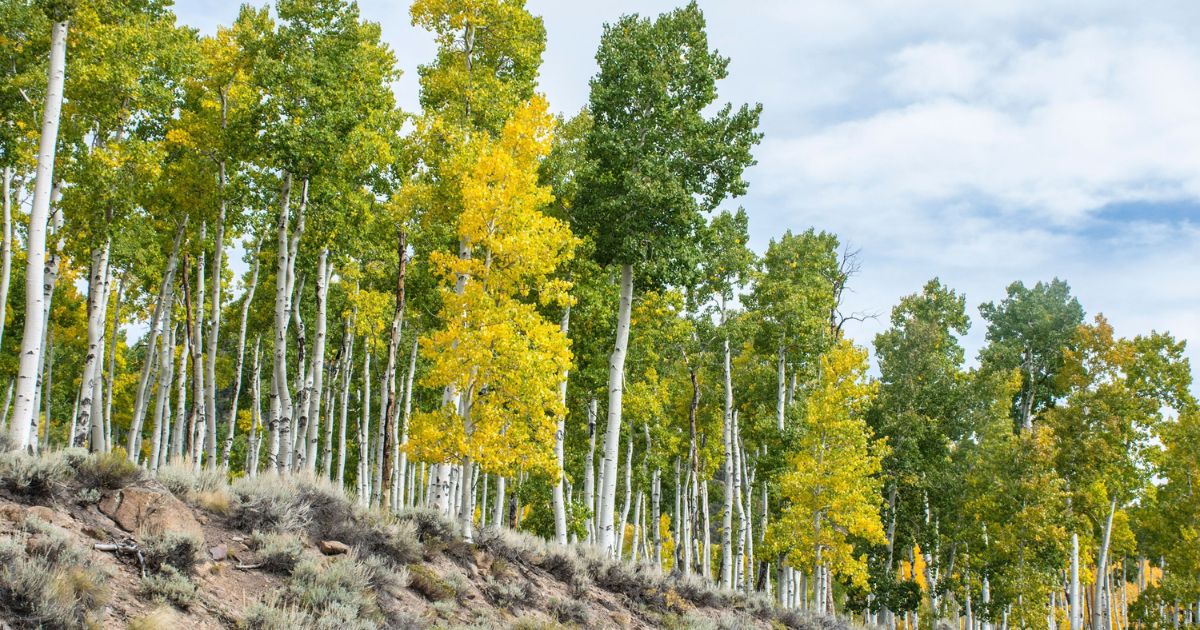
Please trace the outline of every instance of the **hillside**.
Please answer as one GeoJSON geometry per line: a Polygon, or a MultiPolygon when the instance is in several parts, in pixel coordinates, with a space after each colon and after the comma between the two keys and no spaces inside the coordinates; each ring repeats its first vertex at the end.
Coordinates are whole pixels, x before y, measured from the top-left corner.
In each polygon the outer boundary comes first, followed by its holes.
{"type": "Polygon", "coordinates": [[[415,510],[389,516],[356,508],[340,490],[317,479],[264,476],[226,484],[223,474],[171,465],[152,479],[117,453],[98,457],[72,449],[36,457],[15,453],[0,455],[0,628],[250,628],[254,629],[339,628],[687,628],[814,628],[829,623],[773,607],[766,599],[720,592],[696,578],[660,575],[656,569],[603,559],[584,549],[560,547],[518,532],[484,529],[473,544],[464,543],[447,521],[431,511],[415,510]]]}

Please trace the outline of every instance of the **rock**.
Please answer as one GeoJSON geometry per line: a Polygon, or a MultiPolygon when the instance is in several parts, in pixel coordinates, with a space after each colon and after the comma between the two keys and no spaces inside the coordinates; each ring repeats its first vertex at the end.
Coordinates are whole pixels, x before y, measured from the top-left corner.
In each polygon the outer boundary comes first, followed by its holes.
{"type": "Polygon", "coordinates": [[[138,537],[168,533],[174,533],[190,535],[202,542],[204,538],[203,531],[189,507],[168,492],[138,487],[128,487],[121,490],[106,494],[99,503],[99,510],[111,518],[123,529],[133,533],[138,537]]]}
{"type": "Polygon", "coordinates": [[[42,506],[32,506],[28,508],[28,514],[36,517],[51,524],[61,525],[64,517],[48,507],[42,506]]]}
{"type": "Polygon", "coordinates": [[[349,546],[342,542],[330,540],[329,541],[323,540],[319,542],[318,547],[321,552],[326,555],[338,555],[348,553],[350,550],[349,546]]]}
{"type": "Polygon", "coordinates": [[[0,518],[10,522],[18,524],[24,522],[26,513],[25,509],[18,505],[12,504],[0,505],[0,518]]]}
{"type": "Polygon", "coordinates": [[[228,555],[228,547],[224,544],[220,544],[210,548],[209,553],[212,560],[217,561],[225,560],[228,555]]]}

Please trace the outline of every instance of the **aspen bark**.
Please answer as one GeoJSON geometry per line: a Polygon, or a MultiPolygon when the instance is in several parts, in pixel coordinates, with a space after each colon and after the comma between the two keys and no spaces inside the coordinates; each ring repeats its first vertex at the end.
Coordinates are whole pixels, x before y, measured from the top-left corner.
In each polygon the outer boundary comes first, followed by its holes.
{"type": "Polygon", "coordinates": [[[600,505],[598,520],[598,545],[611,553],[616,545],[613,530],[617,480],[617,463],[622,415],[622,402],[624,386],[624,367],[627,351],[633,294],[632,264],[623,264],[621,268],[620,297],[615,344],[609,359],[608,380],[608,413],[601,478],[600,505]]]}
{"type": "MultiPolygon", "coordinates": [[[[249,312],[257,287],[260,265],[259,253],[262,241],[257,241],[253,255],[254,263],[251,274],[251,278],[244,295],[243,300],[239,330],[237,357],[234,372],[234,384],[231,405],[228,415],[227,426],[227,433],[223,448],[221,460],[222,468],[229,470],[231,452],[236,430],[239,396],[242,385],[246,331],[249,312]]],[[[213,337],[215,336],[215,326],[213,337]]]]}
{"type": "Polygon", "coordinates": [[[336,476],[339,487],[345,487],[345,473],[347,453],[346,435],[349,416],[348,414],[351,382],[353,378],[353,358],[354,336],[352,332],[354,328],[356,319],[356,312],[353,312],[347,328],[347,347],[345,359],[345,367],[342,376],[339,419],[338,455],[336,476]]]}
{"type": "Polygon", "coordinates": [[[361,505],[366,505],[369,500],[370,487],[369,432],[370,406],[371,402],[370,387],[371,379],[370,372],[371,352],[369,346],[364,342],[364,358],[362,380],[363,386],[361,400],[361,412],[358,427],[359,455],[357,480],[358,500],[361,505]]]}
{"type": "Polygon", "coordinates": [[[106,239],[104,245],[92,250],[88,292],[87,315],[87,350],[80,383],[80,405],[76,428],[76,434],[72,439],[72,445],[81,445],[86,436],[90,437],[90,450],[97,452],[103,450],[103,430],[99,420],[93,417],[93,401],[97,389],[96,384],[102,352],[106,320],[105,315],[105,290],[108,273],[108,264],[111,239],[106,239]]]}
{"type": "MultiPolygon", "coordinates": [[[[412,493],[409,481],[407,445],[409,436],[409,426],[411,417],[412,401],[412,394],[419,344],[419,339],[414,330],[413,341],[405,383],[402,417],[399,459],[400,476],[398,483],[403,492],[401,496],[401,507],[412,503],[412,493]]],[[[486,501],[486,476],[485,478],[484,496],[486,501]]],[[[481,514],[486,513],[486,503],[481,514]]]]}
{"type": "MultiPolygon", "coordinates": [[[[105,437],[105,452],[112,450],[112,405],[113,401],[116,363],[116,355],[117,341],[120,323],[120,310],[124,291],[125,277],[123,273],[117,286],[116,297],[113,308],[111,334],[108,345],[109,355],[107,362],[107,377],[105,381],[104,429],[105,437]]],[[[153,351],[148,349],[147,361],[152,361],[153,351]]]]}
{"type": "Polygon", "coordinates": [[[181,327],[183,342],[175,382],[177,393],[176,409],[172,429],[172,435],[170,447],[170,454],[172,459],[178,459],[183,457],[186,425],[186,409],[187,371],[188,360],[190,356],[190,337],[187,333],[186,327],[181,327]]]}
{"type": "Polygon", "coordinates": [[[382,424],[383,434],[380,446],[382,450],[380,477],[380,496],[383,508],[387,510],[392,508],[393,468],[399,444],[398,433],[394,425],[399,413],[397,394],[397,356],[402,334],[406,303],[405,283],[407,252],[406,232],[402,228],[397,234],[397,254],[398,258],[397,277],[394,298],[394,308],[388,350],[384,389],[386,400],[383,406],[383,419],[382,424]]]}
{"type": "MultiPolygon", "coordinates": [[[[53,23],[48,70],[48,79],[37,162],[34,189],[27,235],[27,247],[25,287],[26,313],[39,313],[43,306],[44,263],[46,258],[46,232],[54,175],[54,166],[64,87],[68,20],[53,23]]],[[[30,432],[38,404],[36,393],[39,361],[42,354],[44,323],[36,317],[27,317],[20,350],[14,411],[10,424],[11,450],[24,450],[30,447],[30,432]]]]}
{"type": "Polygon", "coordinates": [[[304,226],[304,217],[307,200],[308,183],[305,179],[302,185],[301,202],[294,231],[289,239],[290,208],[293,177],[291,173],[286,173],[281,192],[281,206],[278,229],[275,302],[274,317],[274,342],[270,413],[269,418],[270,441],[267,465],[273,470],[280,471],[282,463],[281,452],[281,430],[292,422],[293,409],[287,376],[287,335],[292,305],[292,290],[294,286],[294,267],[296,252],[304,226]]]}
{"type": "MultiPolygon", "coordinates": [[[[171,333],[165,330],[171,326],[171,316],[170,309],[165,309],[165,316],[163,320],[164,332],[158,353],[158,380],[152,428],[151,449],[149,464],[152,472],[157,472],[161,464],[162,456],[165,450],[164,445],[164,439],[167,435],[164,429],[163,420],[168,405],[171,382],[173,374],[173,363],[174,347],[171,333]]],[[[130,454],[133,462],[137,463],[138,456],[131,446],[139,442],[132,429],[128,440],[131,445],[130,454]]],[[[148,355],[147,362],[151,360],[148,355]]]]}
{"type": "Polygon", "coordinates": [[[143,365],[139,382],[136,392],[130,431],[127,437],[127,450],[131,461],[136,462],[136,455],[140,446],[142,427],[149,394],[150,374],[153,368],[153,363],[150,359],[153,354],[157,338],[160,334],[165,338],[167,334],[168,324],[159,325],[165,314],[168,321],[174,304],[173,294],[174,278],[178,266],[179,254],[187,222],[186,215],[178,226],[172,248],[159,290],[158,297],[153,307],[147,335],[146,354],[147,358],[143,365]]]}
{"type": "MultiPolygon", "coordinates": [[[[3,172],[2,192],[3,196],[2,207],[2,242],[0,242],[0,344],[2,344],[6,323],[7,302],[10,288],[13,245],[12,214],[12,195],[11,186],[15,170],[10,166],[4,166],[3,172]]],[[[4,412],[5,416],[5,422],[0,424],[0,430],[7,428],[7,401],[4,412]]]]}
{"type": "MultiPolygon", "coordinates": [[[[205,451],[206,465],[212,470],[218,466],[217,452],[218,424],[218,415],[216,403],[216,368],[221,312],[221,295],[226,209],[225,192],[226,180],[225,164],[223,160],[219,167],[220,193],[219,214],[216,226],[212,272],[212,295],[204,379],[205,391],[206,447],[205,451]]],[[[237,413],[235,405],[231,413],[237,413]]],[[[235,376],[235,380],[240,380],[240,376],[235,376]]]]}
{"type": "Polygon", "coordinates": [[[724,391],[722,434],[724,453],[723,469],[724,475],[722,513],[720,587],[724,589],[731,589],[733,580],[733,560],[732,556],[733,544],[733,505],[736,482],[735,478],[732,429],[733,425],[732,415],[733,401],[731,370],[731,354],[728,337],[723,340],[723,362],[722,366],[724,391]]]}
{"type": "Polygon", "coordinates": [[[1108,555],[1116,504],[1116,500],[1114,498],[1110,503],[1110,509],[1104,530],[1102,545],[1097,556],[1097,569],[1095,575],[1095,579],[1092,612],[1092,630],[1103,630],[1106,617],[1102,605],[1105,583],[1107,581],[1108,555]]]}
{"type": "Polygon", "coordinates": [[[597,534],[597,523],[595,505],[595,471],[594,458],[596,442],[596,425],[598,401],[594,397],[589,400],[587,411],[588,431],[589,443],[585,461],[584,480],[584,500],[589,512],[586,522],[586,527],[589,545],[595,543],[597,534]]]}
{"type": "Polygon", "coordinates": [[[252,373],[251,392],[252,396],[251,421],[251,427],[248,441],[246,469],[249,476],[253,477],[257,475],[261,445],[262,420],[261,407],[261,337],[256,334],[252,373]]]}
{"type": "Polygon", "coordinates": [[[328,263],[329,248],[322,248],[318,257],[316,303],[316,325],[314,335],[312,366],[310,373],[313,391],[310,395],[304,453],[304,468],[310,472],[315,472],[322,400],[326,338],[327,334],[327,315],[328,289],[332,274],[332,267],[328,263]]]}
{"type": "MultiPolygon", "coordinates": [[[[559,386],[559,398],[564,414],[557,419],[554,449],[556,459],[558,478],[553,487],[552,494],[556,540],[560,544],[567,544],[567,532],[566,509],[564,498],[564,478],[565,474],[564,465],[565,416],[569,370],[564,370],[559,386]]],[[[564,338],[568,335],[570,312],[570,305],[565,308],[560,324],[560,331],[564,338]]]]}
{"type": "Polygon", "coordinates": [[[193,468],[197,470],[201,467],[208,435],[208,417],[206,405],[204,338],[204,310],[206,303],[206,257],[203,247],[206,240],[207,224],[202,222],[200,234],[201,251],[197,255],[195,301],[194,308],[189,309],[189,316],[195,315],[191,327],[192,334],[193,396],[192,416],[190,422],[191,455],[193,468]]]}

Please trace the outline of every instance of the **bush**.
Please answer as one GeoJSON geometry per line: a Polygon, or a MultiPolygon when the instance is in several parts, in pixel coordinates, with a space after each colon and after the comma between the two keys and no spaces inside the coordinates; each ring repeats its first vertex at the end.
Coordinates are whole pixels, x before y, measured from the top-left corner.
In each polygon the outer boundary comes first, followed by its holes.
{"type": "Polygon", "coordinates": [[[402,522],[410,522],[414,525],[419,542],[437,542],[446,543],[459,540],[458,530],[452,522],[437,510],[430,508],[413,508],[399,512],[397,518],[402,522]]]}
{"type": "Polygon", "coordinates": [[[142,479],[144,470],[128,460],[128,455],[124,448],[118,447],[107,453],[94,455],[83,460],[76,468],[76,478],[81,487],[85,489],[108,490],[115,490],[123,488],[142,479]]]}
{"type": "Polygon", "coordinates": [[[179,621],[176,616],[168,606],[160,606],[146,615],[130,620],[127,626],[127,630],[171,630],[179,626],[179,621]]]}
{"type": "Polygon", "coordinates": [[[0,613],[18,630],[26,628],[71,628],[98,625],[98,616],[109,596],[105,586],[108,576],[88,564],[82,551],[69,545],[64,536],[43,522],[32,519],[26,522],[26,531],[33,529],[29,544],[23,545],[13,538],[0,540],[0,613]]]}
{"type": "Polygon", "coordinates": [[[520,562],[528,565],[534,564],[538,557],[545,552],[545,543],[541,539],[526,533],[520,532],[505,528],[485,527],[478,532],[475,542],[479,547],[488,551],[497,557],[514,562],[520,562]]]}
{"type": "Polygon", "coordinates": [[[375,627],[367,620],[378,619],[380,615],[375,597],[371,593],[370,586],[364,571],[352,558],[343,556],[322,565],[318,559],[307,559],[297,566],[286,588],[286,600],[314,613],[320,621],[332,622],[326,627],[337,628],[375,627]]]}
{"type": "Polygon", "coordinates": [[[177,459],[162,467],[156,473],[156,479],[181,500],[188,500],[193,494],[226,490],[228,486],[226,473],[222,470],[210,468],[195,469],[193,463],[189,460],[181,460],[177,459]]]}
{"type": "Polygon", "coordinates": [[[263,570],[274,573],[286,575],[291,574],[299,562],[303,553],[303,546],[300,540],[296,535],[288,533],[256,532],[252,536],[250,545],[257,555],[258,563],[263,570]]]}
{"type": "Polygon", "coordinates": [[[309,524],[309,506],[298,499],[295,486],[289,480],[273,473],[254,477],[242,477],[231,486],[233,504],[230,514],[230,524],[247,532],[258,530],[265,531],[298,532],[305,531],[309,524]]]}
{"type": "Polygon", "coordinates": [[[572,594],[578,597],[586,593],[590,581],[584,564],[574,550],[553,544],[541,558],[538,565],[557,579],[570,587],[572,594]]]}
{"type": "Polygon", "coordinates": [[[0,487],[26,501],[50,502],[62,493],[70,479],[70,472],[63,458],[52,454],[40,457],[20,452],[5,452],[0,455],[0,487]]]}
{"type": "Polygon", "coordinates": [[[175,533],[167,533],[149,537],[142,546],[143,554],[147,568],[155,572],[165,571],[171,569],[185,576],[193,574],[196,562],[196,555],[201,549],[201,542],[192,535],[175,533]]]}
{"type": "Polygon", "coordinates": [[[246,609],[243,619],[239,622],[238,627],[248,630],[296,630],[300,628],[308,628],[312,626],[312,620],[310,615],[296,607],[281,604],[275,600],[254,603],[246,609]]]}
{"type": "Polygon", "coordinates": [[[411,564],[408,568],[410,579],[410,588],[428,600],[433,602],[446,601],[455,599],[457,595],[456,589],[423,564],[411,564]]]}
{"type": "Polygon", "coordinates": [[[140,592],[144,597],[160,603],[168,603],[182,610],[187,610],[197,597],[197,587],[184,575],[169,565],[160,572],[141,578],[140,585],[140,592]]]}
{"type": "Polygon", "coordinates": [[[538,596],[533,584],[524,580],[498,580],[489,576],[486,577],[481,589],[485,596],[497,606],[505,608],[529,607],[537,602],[538,596]]]}
{"type": "Polygon", "coordinates": [[[360,556],[355,552],[354,557],[360,568],[368,584],[375,593],[392,593],[400,589],[408,587],[411,582],[407,568],[403,566],[395,567],[385,559],[378,556],[360,556]]]}
{"type": "Polygon", "coordinates": [[[713,584],[697,575],[693,574],[679,575],[674,581],[674,590],[682,597],[696,606],[714,608],[725,608],[729,603],[729,595],[720,591],[713,584]]]}
{"type": "Polygon", "coordinates": [[[549,612],[558,622],[566,624],[574,624],[585,627],[589,625],[589,616],[587,606],[581,602],[573,599],[552,599],[549,604],[549,612]]]}

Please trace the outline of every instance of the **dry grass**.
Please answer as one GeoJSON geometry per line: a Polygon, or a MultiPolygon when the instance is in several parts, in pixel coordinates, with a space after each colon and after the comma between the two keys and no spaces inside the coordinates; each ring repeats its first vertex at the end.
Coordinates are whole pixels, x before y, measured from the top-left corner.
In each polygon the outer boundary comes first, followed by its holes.
{"type": "Polygon", "coordinates": [[[88,563],[86,553],[71,544],[64,534],[41,520],[30,518],[25,523],[26,540],[23,544],[14,538],[0,540],[0,613],[17,630],[28,628],[67,628],[86,627],[98,623],[98,617],[109,597],[106,585],[108,576],[88,563]]]}

